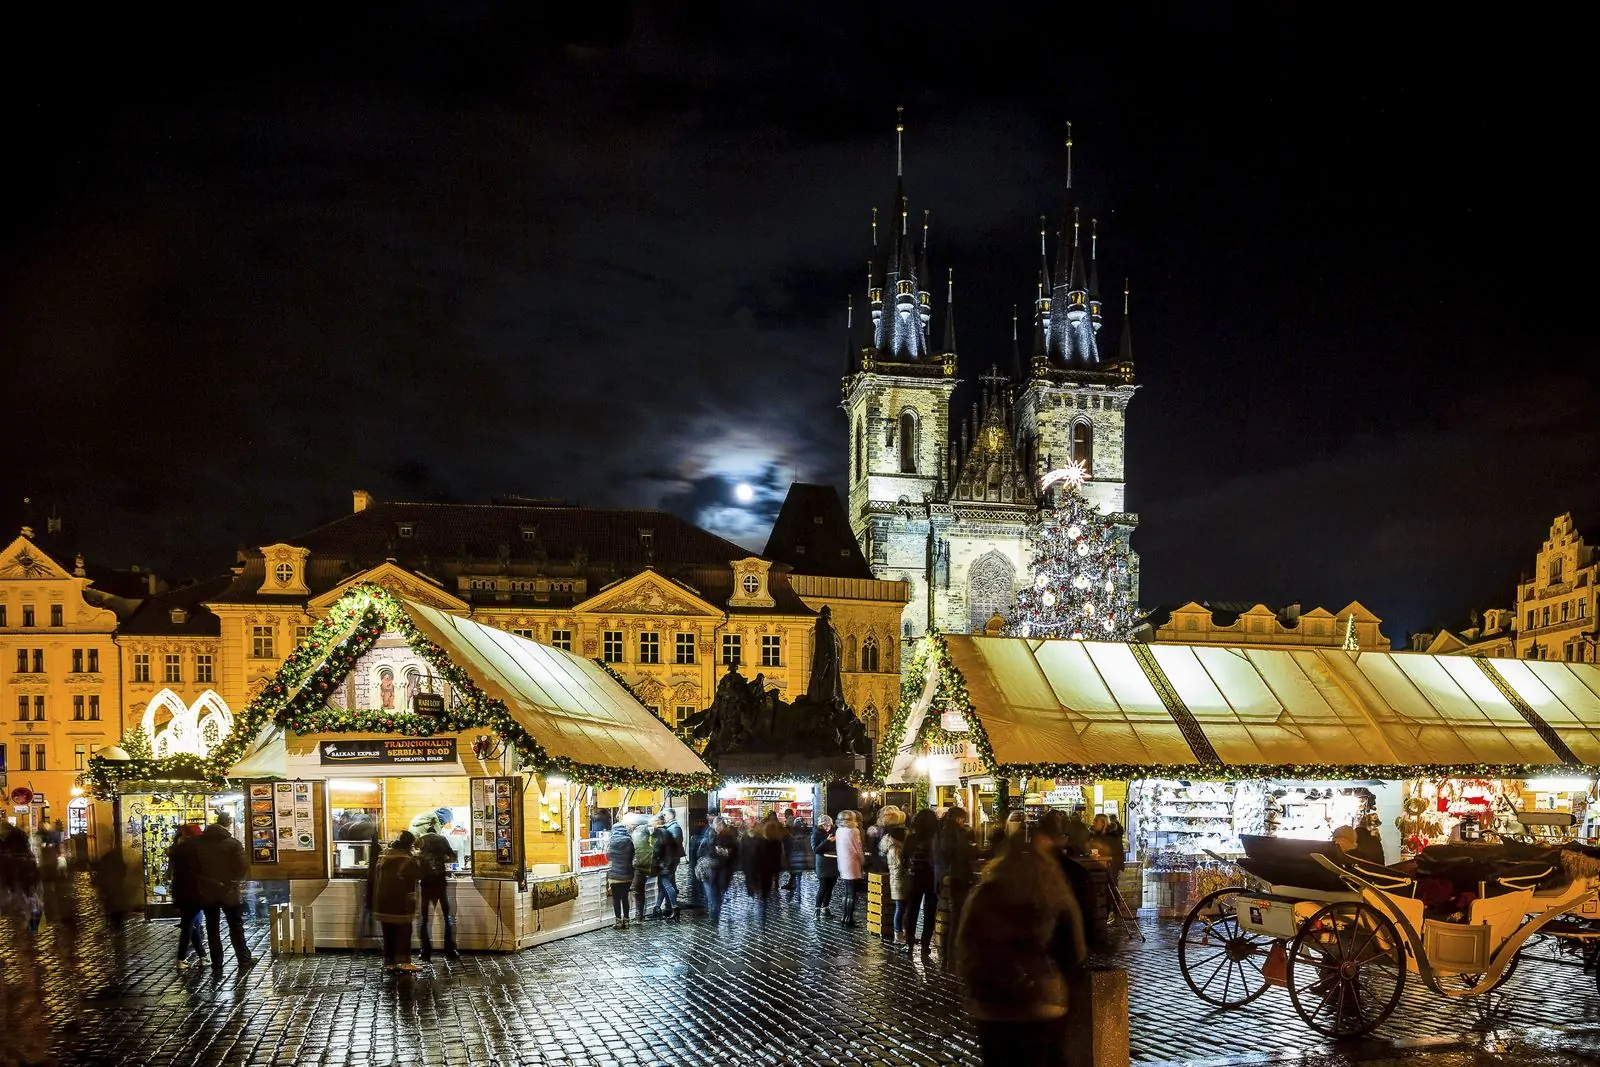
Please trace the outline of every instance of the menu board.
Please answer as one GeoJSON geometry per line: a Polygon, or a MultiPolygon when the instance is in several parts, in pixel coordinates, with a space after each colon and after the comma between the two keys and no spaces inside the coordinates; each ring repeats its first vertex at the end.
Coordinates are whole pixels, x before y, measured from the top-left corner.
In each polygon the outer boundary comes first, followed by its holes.
{"type": "Polygon", "coordinates": [[[317,829],[326,817],[323,802],[323,783],[309,781],[251,781],[243,784],[246,800],[247,842],[253,880],[326,876],[325,834],[317,829]]]}
{"type": "Polygon", "coordinates": [[[522,779],[514,777],[489,777],[470,779],[471,831],[475,876],[521,879],[522,875],[522,779]]]}

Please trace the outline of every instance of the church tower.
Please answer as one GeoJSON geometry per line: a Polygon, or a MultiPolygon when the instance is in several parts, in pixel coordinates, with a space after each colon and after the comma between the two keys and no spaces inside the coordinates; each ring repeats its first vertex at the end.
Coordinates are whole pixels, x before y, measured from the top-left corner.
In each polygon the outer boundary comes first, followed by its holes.
{"type": "Polygon", "coordinates": [[[896,112],[896,184],[886,217],[874,209],[866,297],[867,315],[855,316],[841,398],[850,432],[848,509],[853,530],[874,573],[911,582],[913,599],[906,609],[907,621],[922,620],[911,631],[921,633],[929,616],[930,529],[945,493],[951,398],[957,384],[953,313],[947,305],[943,347],[934,344],[929,246],[929,212],[924,212],[920,227],[914,227],[904,183],[904,116],[896,112]]]}

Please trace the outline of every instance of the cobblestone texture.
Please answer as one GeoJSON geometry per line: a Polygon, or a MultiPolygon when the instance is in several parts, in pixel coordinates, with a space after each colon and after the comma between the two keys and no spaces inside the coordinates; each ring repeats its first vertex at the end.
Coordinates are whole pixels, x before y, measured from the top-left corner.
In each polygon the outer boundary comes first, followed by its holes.
{"type": "MultiPolygon", "coordinates": [[[[0,1064],[364,1067],[397,1063],[428,1065],[859,1064],[975,1064],[976,1050],[957,984],[930,962],[895,951],[864,932],[816,922],[807,904],[783,906],[763,929],[735,885],[734,903],[719,928],[692,911],[682,920],[583,935],[516,954],[476,955],[403,979],[384,976],[375,951],[267,959],[241,976],[230,960],[222,977],[171,966],[175,923],[133,921],[121,935],[112,932],[81,896],[78,930],[48,924],[31,940],[10,916],[0,921],[0,1064]]],[[[1128,969],[1134,1062],[1201,1062],[1299,1053],[1305,1063],[1395,1062],[1428,1064],[1592,1062],[1600,1047],[1587,1025],[1600,1021],[1594,977],[1576,967],[1526,962],[1502,995],[1450,1003],[1414,986],[1376,1039],[1331,1047],[1305,1029],[1280,989],[1234,1012],[1215,1012],[1192,995],[1176,971],[1176,923],[1146,921],[1147,942],[1127,942],[1113,957],[1128,969]],[[1440,1036],[1476,1035],[1471,1046],[1438,1047],[1440,1036]]],[[[251,925],[249,935],[257,954],[266,953],[264,925],[251,925]]]]}

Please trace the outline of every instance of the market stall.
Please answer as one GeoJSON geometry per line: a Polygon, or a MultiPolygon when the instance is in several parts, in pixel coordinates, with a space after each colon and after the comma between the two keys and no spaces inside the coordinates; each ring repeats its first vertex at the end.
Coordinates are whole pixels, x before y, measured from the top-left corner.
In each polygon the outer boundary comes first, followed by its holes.
{"type": "Polygon", "coordinates": [[[272,678],[214,754],[210,772],[225,774],[238,788],[253,881],[287,883],[291,905],[310,907],[319,948],[369,945],[374,930],[364,911],[367,875],[375,850],[423,821],[437,820],[455,855],[449,886],[461,949],[516,949],[608,924],[603,871],[584,862],[590,806],[598,792],[611,788],[705,790],[717,782],[705,765],[603,667],[582,658],[363,585],[342,596],[272,678]]]}
{"type": "Polygon", "coordinates": [[[1028,783],[1072,783],[1087,798],[1087,783],[1127,782],[1129,844],[1152,869],[1190,869],[1204,852],[1238,853],[1241,834],[1270,833],[1326,840],[1340,824],[1376,830],[1389,859],[1402,855],[1400,818],[1416,784],[1492,778],[1522,781],[1577,778],[1600,761],[1600,673],[1593,665],[1459,658],[1336,650],[1271,650],[934,635],[914,648],[899,711],[884,741],[878,770],[890,788],[911,786],[936,796],[941,788],[1028,798],[1028,783]]]}

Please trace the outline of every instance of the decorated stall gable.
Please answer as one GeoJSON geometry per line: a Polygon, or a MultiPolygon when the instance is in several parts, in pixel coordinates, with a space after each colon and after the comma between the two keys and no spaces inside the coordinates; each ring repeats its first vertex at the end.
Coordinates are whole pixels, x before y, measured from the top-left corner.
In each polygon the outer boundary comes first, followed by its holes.
{"type": "MultiPolygon", "coordinates": [[[[525,727],[503,698],[487,691],[411,618],[413,611],[448,621],[436,625],[474,633],[463,638],[463,654],[477,654],[469,641],[521,641],[497,631],[492,638],[475,633],[488,628],[400,601],[377,585],[356,586],[334,604],[235,721],[234,730],[204,757],[184,755],[158,760],[91,760],[83,780],[96,796],[111,796],[116,782],[190,777],[219,784],[266,724],[297,733],[353,733],[424,737],[476,729],[494,733],[513,747],[529,769],[592,784],[697,791],[716,789],[720,779],[691,753],[674,761],[690,770],[672,771],[584,762],[554,755],[525,727]],[[442,710],[436,704],[424,715],[402,707],[402,685],[448,697],[442,710]],[[405,649],[403,654],[384,653],[394,662],[370,661],[391,670],[392,700],[384,703],[384,676],[379,668],[363,680],[358,670],[373,649],[405,649]],[[416,668],[415,682],[405,673],[408,665],[416,668]],[[377,707],[355,707],[371,700],[377,707]]],[[[598,669],[576,668],[595,689],[592,696],[612,708],[638,704],[624,692],[599,692],[609,683],[598,669]]],[[[539,646],[539,656],[571,657],[568,653],[539,646]]],[[[640,706],[638,714],[667,730],[640,706]]]]}

